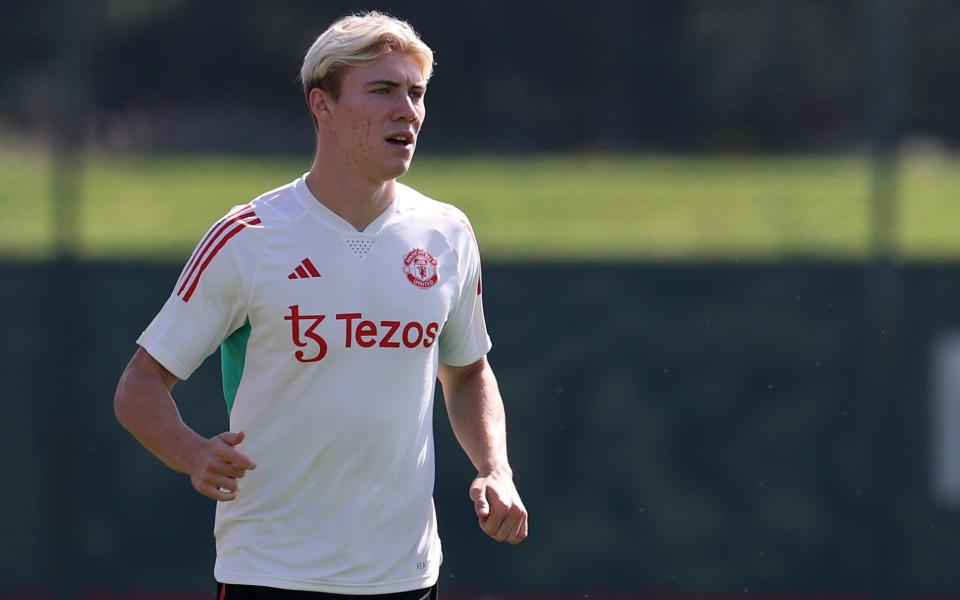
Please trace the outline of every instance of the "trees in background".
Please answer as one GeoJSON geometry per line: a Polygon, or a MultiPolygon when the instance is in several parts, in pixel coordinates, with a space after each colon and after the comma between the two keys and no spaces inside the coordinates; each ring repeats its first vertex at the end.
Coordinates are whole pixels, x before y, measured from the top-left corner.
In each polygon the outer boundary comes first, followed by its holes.
{"type": "MultiPolygon", "coordinates": [[[[576,3],[485,1],[481,3],[445,3],[438,0],[407,0],[382,3],[381,9],[411,21],[436,51],[436,77],[431,85],[428,148],[463,151],[568,149],[735,151],[850,149],[862,145],[869,131],[872,0],[750,0],[734,3],[711,0],[646,1],[604,0],[576,3]]],[[[91,133],[100,143],[138,148],[300,151],[312,143],[296,77],[304,50],[329,21],[358,7],[349,1],[289,0],[285,2],[155,0],[151,2],[98,1],[86,3],[96,23],[90,51],[92,105],[91,133]]],[[[960,143],[960,76],[960,4],[931,0],[903,2],[903,121],[908,133],[960,143]]],[[[0,127],[29,134],[49,125],[55,52],[57,2],[4,5],[0,38],[0,127]]]]}

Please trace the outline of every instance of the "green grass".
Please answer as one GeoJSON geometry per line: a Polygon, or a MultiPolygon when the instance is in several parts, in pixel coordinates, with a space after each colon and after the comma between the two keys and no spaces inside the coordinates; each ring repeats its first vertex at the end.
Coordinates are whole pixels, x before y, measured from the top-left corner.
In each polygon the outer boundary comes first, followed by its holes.
{"type": "MultiPolygon", "coordinates": [[[[870,161],[851,156],[786,157],[539,156],[522,157],[450,158],[419,156],[403,181],[434,197],[460,206],[472,219],[485,257],[501,260],[777,260],[787,258],[858,260],[870,255],[870,161]]],[[[94,154],[86,157],[77,219],[80,256],[182,261],[208,226],[232,206],[295,178],[308,168],[310,161],[209,155],[120,157],[94,154]]],[[[960,257],[960,159],[918,155],[904,160],[900,169],[897,244],[899,256],[911,260],[951,260],[960,257]]],[[[36,259],[52,255],[51,164],[45,154],[0,150],[0,208],[4,217],[4,232],[0,240],[0,257],[36,259]]]]}

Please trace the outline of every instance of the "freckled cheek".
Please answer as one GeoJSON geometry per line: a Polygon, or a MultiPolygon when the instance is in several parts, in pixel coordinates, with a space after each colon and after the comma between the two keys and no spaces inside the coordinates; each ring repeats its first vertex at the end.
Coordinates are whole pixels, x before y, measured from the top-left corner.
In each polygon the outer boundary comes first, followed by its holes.
{"type": "Polygon", "coordinates": [[[372,124],[368,119],[362,118],[355,118],[350,121],[349,132],[354,141],[357,152],[357,158],[361,160],[368,159],[373,156],[373,140],[371,136],[373,128],[372,124]]]}

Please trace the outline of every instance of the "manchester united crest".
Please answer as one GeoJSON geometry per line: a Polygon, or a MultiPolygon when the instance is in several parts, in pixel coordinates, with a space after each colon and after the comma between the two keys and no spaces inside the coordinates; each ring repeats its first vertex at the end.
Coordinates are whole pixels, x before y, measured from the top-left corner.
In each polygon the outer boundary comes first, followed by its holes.
{"type": "Polygon", "coordinates": [[[424,250],[419,248],[415,248],[405,256],[403,270],[406,275],[409,282],[421,289],[426,289],[431,287],[438,282],[438,262],[434,257],[424,250]]]}

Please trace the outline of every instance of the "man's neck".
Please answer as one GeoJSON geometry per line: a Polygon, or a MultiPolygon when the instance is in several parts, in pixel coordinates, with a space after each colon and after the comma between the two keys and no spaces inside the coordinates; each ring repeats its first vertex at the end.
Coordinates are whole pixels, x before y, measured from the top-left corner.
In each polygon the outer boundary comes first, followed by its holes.
{"type": "Polygon", "coordinates": [[[394,199],[396,185],[394,179],[377,184],[362,179],[329,172],[318,165],[323,163],[317,160],[305,178],[307,186],[314,197],[326,207],[349,223],[358,231],[362,231],[384,211],[394,199]]]}

